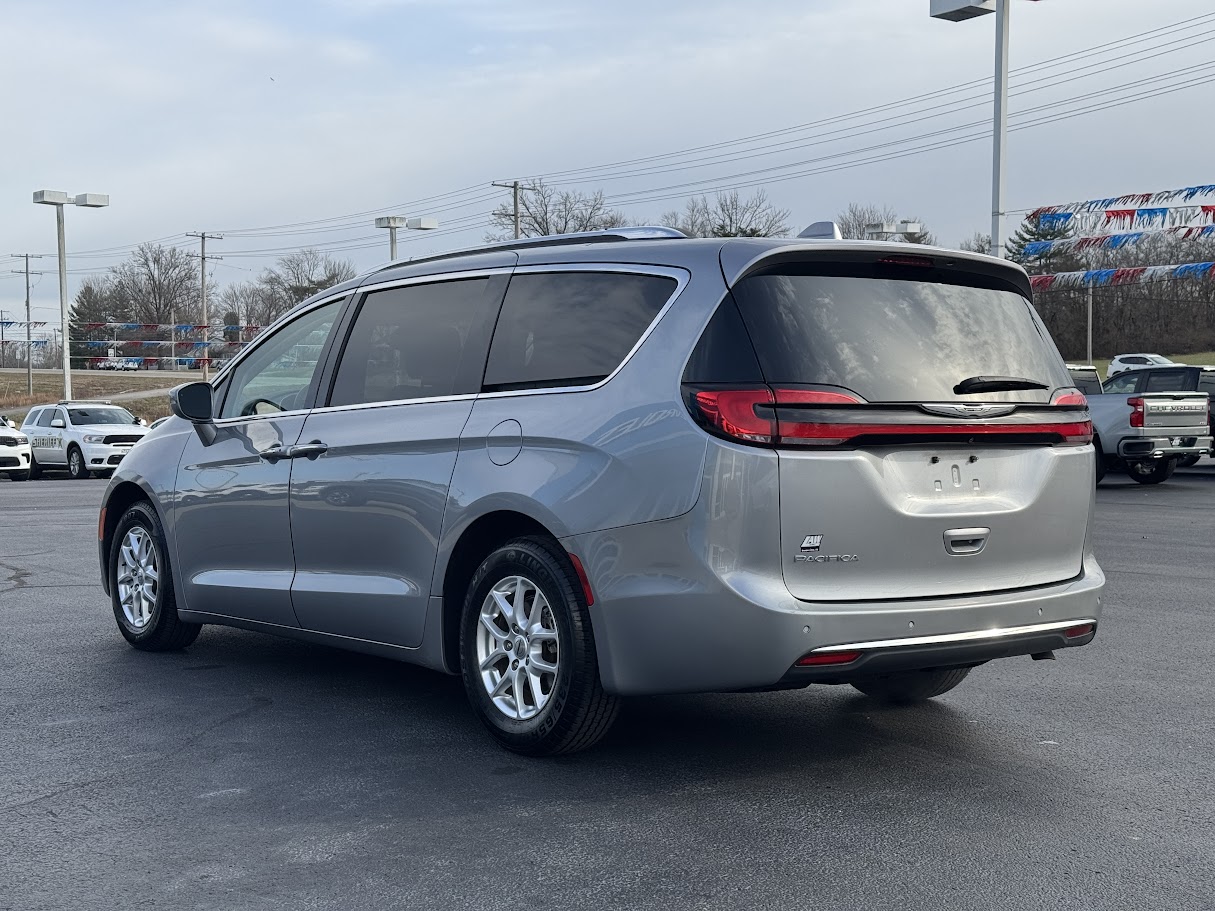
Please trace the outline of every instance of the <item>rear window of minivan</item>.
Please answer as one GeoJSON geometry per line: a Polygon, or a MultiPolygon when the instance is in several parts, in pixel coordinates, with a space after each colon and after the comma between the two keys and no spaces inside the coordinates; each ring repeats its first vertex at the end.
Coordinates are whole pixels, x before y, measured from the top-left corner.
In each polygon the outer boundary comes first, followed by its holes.
{"type": "Polygon", "coordinates": [[[733,291],[767,382],[840,387],[870,402],[1009,401],[1048,403],[1054,390],[1073,385],[1062,359],[1025,297],[1012,289],[970,286],[879,275],[811,274],[794,265],[779,272],[753,275],[740,282],[733,291]],[[962,380],[979,376],[1015,377],[1041,382],[1047,389],[960,395],[953,390],[962,380]]]}

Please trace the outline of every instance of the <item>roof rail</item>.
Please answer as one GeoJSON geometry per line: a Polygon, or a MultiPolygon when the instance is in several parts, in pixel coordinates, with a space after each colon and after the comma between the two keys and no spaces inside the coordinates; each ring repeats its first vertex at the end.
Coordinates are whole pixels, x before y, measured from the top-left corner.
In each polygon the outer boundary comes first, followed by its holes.
{"type": "Polygon", "coordinates": [[[591,243],[610,243],[634,240],[687,239],[687,235],[678,229],[662,226],[633,226],[574,233],[521,238],[455,250],[414,259],[395,261],[372,269],[366,274],[371,275],[391,268],[483,253],[510,251],[542,247],[591,243]]]}
{"type": "Polygon", "coordinates": [[[66,399],[57,401],[57,405],[86,404],[112,405],[114,403],[110,400],[66,399]]]}

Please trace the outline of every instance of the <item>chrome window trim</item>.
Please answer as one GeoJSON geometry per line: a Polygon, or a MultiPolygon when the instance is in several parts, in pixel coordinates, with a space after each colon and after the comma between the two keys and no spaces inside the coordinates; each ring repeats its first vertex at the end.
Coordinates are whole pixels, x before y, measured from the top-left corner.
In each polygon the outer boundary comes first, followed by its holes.
{"type": "MultiPolygon", "coordinates": [[[[466,270],[458,272],[440,272],[417,276],[388,280],[362,286],[357,289],[357,293],[369,293],[375,291],[419,284],[433,284],[506,274],[510,274],[515,271],[514,267],[496,267],[483,269],[466,270]]],[[[399,263],[403,266],[408,263],[399,263]]]]}
{"type": "Polygon", "coordinates": [[[359,292],[357,288],[349,288],[339,294],[332,294],[299,310],[293,307],[269,325],[235,357],[208,381],[214,386],[226,380],[229,374],[239,366],[242,361],[264,344],[271,334],[278,331],[279,323],[286,324],[305,314],[346,297],[352,297],[359,292]]]}
{"type": "MultiPolygon", "coordinates": [[[[319,300],[301,309],[292,309],[283,314],[262,331],[261,335],[252,342],[208,382],[213,390],[218,384],[229,379],[230,375],[245,358],[249,356],[277,332],[281,323],[285,325],[319,308],[352,296],[357,293],[357,289],[350,289],[319,300]]],[[[306,413],[313,409],[294,409],[266,415],[235,416],[224,418],[217,417],[213,419],[213,424],[224,425],[245,421],[274,418],[296,414],[306,413]]]]}
{"type": "Polygon", "coordinates": [[[1023,626],[983,630],[976,630],[960,633],[922,636],[825,646],[813,650],[810,654],[828,653],[844,651],[862,651],[875,649],[940,644],[963,643],[990,640],[998,640],[1006,637],[1024,634],[1057,631],[1087,624],[1095,624],[1096,620],[1092,618],[1082,618],[1063,621],[1057,621],[1023,626]]]}
{"type": "Polygon", "coordinates": [[[496,398],[542,394],[559,394],[594,391],[604,386],[617,376],[627,365],[653,332],[690,282],[691,272],[685,268],[642,264],[590,262],[556,264],[535,264],[518,267],[514,270],[514,274],[528,274],[566,272],[600,272],[649,275],[674,279],[677,283],[676,288],[626,355],[609,375],[593,384],[581,385],[548,386],[531,389],[496,391],[479,393],[479,398],[496,398]]]}
{"type": "Polygon", "coordinates": [[[472,401],[480,396],[476,392],[446,396],[422,397],[396,400],[356,403],[337,406],[325,406],[311,409],[311,413],[322,414],[419,404],[464,401],[472,401]]]}

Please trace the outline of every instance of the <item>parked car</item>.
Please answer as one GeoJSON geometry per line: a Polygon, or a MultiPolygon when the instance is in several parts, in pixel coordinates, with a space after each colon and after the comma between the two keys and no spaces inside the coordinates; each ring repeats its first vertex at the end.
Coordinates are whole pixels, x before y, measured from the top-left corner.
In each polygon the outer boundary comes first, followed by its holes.
{"type": "Polygon", "coordinates": [[[29,479],[32,457],[29,437],[16,429],[14,423],[5,416],[0,416],[0,474],[5,474],[11,481],[24,481],[29,479]]]}
{"type": "Polygon", "coordinates": [[[1105,381],[1102,394],[1089,394],[1088,400],[1093,419],[1097,483],[1112,468],[1124,468],[1132,479],[1143,484],[1156,484],[1167,480],[1182,461],[1208,454],[1212,446],[1209,397],[1207,392],[1178,392],[1155,388],[1178,385],[1175,381],[1150,380],[1146,375],[1155,371],[1132,370],[1105,381]]]}
{"type": "Polygon", "coordinates": [[[509,749],[535,755],[582,749],[601,738],[627,694],[768,690],[845,683],[876,699],[912,703],[948,692],[985,661],[1084,646],[1096,635],[1104,577],[1090,549],[1094,457],[1088,408],[1032,306],[1027,273],[1005,260],[932,248],[823,239],[688,239],[669,229],[634,228],[521,241],[385,267],[319,294],[278,319],[212,381],[174,389],[170,418],[121,463],[103,498],[98,559],[119,631],[133,647],[151,651],[188,647],[206,622],[247,628],[383,655],[462,676],[471,704],[491,734],[509,749]]]}
{"type": "MultiPolygon", "coordinates": [[[[1126,395],[1154,392],[1202,391],[1210,395],[1215,392],[1215,366],[1208,365],[1200,366],[1174,365],[1176,366],[1144,368],[1131,372],[1126,372],[1108,380],[1104,387],[1106,391],[1126,395]]],[[[1201,455],[1191,454],[1178,458],[1177,467],[1190,467],[1199,461],[1201,455]]],[[[1215,435],[1215,418],[1210,421],[1211,432],[1215,435]]]]}
{"type": "Polygon", "coordinates": [[[1096,367],[1089,365],[1078,365],[1068,364],[1067,368],[1074,384],[1085,395],[1102,393],[1102,382],[1096,367]]]}
{"type": "Polygon", "coordinates": [[[125,409],[107,402],[76,400],[35,407],[25,417],[21,430],[30,438],[32,449],[31,474],[36,477],[43,469],[66,469],[72,479],[85,479],[95,475],[108,477],[136,443],[149,431],[145,422],[125,409]]]}
{"type": "Polygon", "coordinates": [[[1121,372],[1155,366],[1166,366],[1173,365],[1174,361],[1157,354],[1129,354],[1127,355],[1118,355],[1112,359],[1107,369],[1107,379],[1121,372]]]}

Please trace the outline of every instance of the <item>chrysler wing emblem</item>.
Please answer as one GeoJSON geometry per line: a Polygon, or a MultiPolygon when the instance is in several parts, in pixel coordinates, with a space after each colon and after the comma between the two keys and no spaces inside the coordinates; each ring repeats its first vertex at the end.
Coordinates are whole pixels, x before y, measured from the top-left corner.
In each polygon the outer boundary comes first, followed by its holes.
{"type": "Polygon", "coordinates": [[[921,410],[933,414],[947,417],[970,418],[977,419],[1007,415],[1013,412],[1017,406],[1013,404],[995,404],[944,403],[940,404],[920,404],[921,410]]]}

